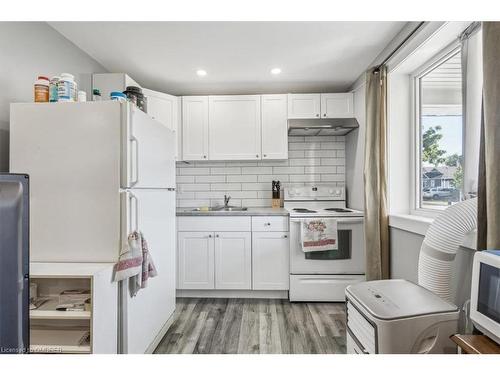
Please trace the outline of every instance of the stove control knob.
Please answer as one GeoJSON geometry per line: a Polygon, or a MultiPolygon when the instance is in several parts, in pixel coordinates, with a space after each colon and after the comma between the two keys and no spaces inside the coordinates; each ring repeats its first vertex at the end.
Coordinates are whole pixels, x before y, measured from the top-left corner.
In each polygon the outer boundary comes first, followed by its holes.
{"type": "Polygon", "coordinates": [[[334,190],[332,189],[330,189],[329,192],[330,195],[333,195],[334,194],[334,190]]]}
{"type": "Polygon", "coordinates": [[[336,195],[339,196],[341,195],[341,190],[337,189],[335,192],[336,195]]]}

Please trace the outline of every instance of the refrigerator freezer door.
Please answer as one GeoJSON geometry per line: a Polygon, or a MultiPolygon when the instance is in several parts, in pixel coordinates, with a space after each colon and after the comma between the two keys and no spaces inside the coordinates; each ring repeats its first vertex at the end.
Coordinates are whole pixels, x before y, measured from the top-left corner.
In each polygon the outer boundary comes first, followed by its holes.
{"type": "Polygon", "coordinates": [[[29,346],[29,229],[29,202],[28,175],[0,175],[0,304],[0,353],[13,354],[24,352],[29,346]]]}
{"type": "Polygon", "coordinates": [[[109,101],[80,103],[35,103],[11,105],[10,140],[10,154],[11,172],[28,174],[30,178],[30,208],[31,260],[38,262],[115,262],[118,258],[120,243],[120,199],[119,195],[121,158],[121,107],[119,103],[109,101]]]}
{"type": "Polygon", "coordinates": [[[163,333],[162,329],[172,315],[175,309],[175,273],[176,255],[175,210],[175,192],[164,189],[133,189],[122,192],[123,212],[122,220],[124,239],[127,234],[138,228],[143,234],[148,243],[148,247],[158,273],[156,277],[149,279],[146,288],[140,290],[134,298],[130,296],[128,281],[121,282],[120,305],[120,351],[124,353],[144,353],[159,337],[163,333]]]}
{"type": "Polygon", "coordinates": [[[124,120],[123,124],[124,128],[123,149],[124,160],[122,166],[122,179],[121,184],[123,188],[175,188],[175,156],[176,134],[165,126],[152,118],[131,104],[125,104],[121,106],[124,120]]]}

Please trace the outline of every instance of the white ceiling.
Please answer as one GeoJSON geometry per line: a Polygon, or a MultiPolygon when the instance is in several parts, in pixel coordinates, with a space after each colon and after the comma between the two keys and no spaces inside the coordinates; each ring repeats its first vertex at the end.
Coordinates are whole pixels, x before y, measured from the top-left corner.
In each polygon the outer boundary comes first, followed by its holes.
{"type": "Polygon", "coordinates": [[[126,72],[144,87],[174,94],[227,94],[342,91],[348,89],[360,75],[404,26],[405,22],[51,22],[50,25],[112,72],[126,72]],[[198,77],[195,73],[198,68],[208,71],[207,77],[198,77]],[[275,76],[270,74],[270,70],[275,67],[282,68],[282,74],[275,76]]]}

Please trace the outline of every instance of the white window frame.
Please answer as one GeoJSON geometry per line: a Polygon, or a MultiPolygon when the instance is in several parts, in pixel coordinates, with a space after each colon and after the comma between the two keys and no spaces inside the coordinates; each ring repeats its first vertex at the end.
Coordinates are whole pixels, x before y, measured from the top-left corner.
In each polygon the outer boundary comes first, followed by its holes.
{"type": "MultiPolygon", "coordinates": [[[[411,134],[411,143],[412,147],[411,154],[411,166],[413,170],[411,174],[410,193],[410,211],[412,215],[424,216],[434,218],[443,210],[439,208],[424,208],[420,207],[421,197],[421,162],[420,158],[421,140],[420,117],[420,104],[421,100],[420,79],[421,78],[458,52],[459,54],[461,47],[459,41],[457,40],[446,47],[432,58],[422,65],[410,75],[411,99],[412,103],[411,108],[411,125],[412,129],[411,134]]],[[[462,154],[465,155],[465,145],[462,139],[462,154]]],[[[464,136],[464,129],[462,129],[462,138],[464,136]]]]}

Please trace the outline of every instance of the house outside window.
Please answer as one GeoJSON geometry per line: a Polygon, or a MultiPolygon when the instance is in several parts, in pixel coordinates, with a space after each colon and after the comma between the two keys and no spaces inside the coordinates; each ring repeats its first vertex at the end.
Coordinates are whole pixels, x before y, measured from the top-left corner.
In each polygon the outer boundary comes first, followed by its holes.
{"type": "Polygon", "coordinates": [[[416,157],[416,179],[417,183],[416,192],[416,209],[443,209],[460,200],[463,181],[463,142],[462,77],[460,53],[460,49],[455,49],[436,62],[422,70],[420,74],[414,76],[416,93],[415,98],[415,115],[417,148],[416,157]]]}

